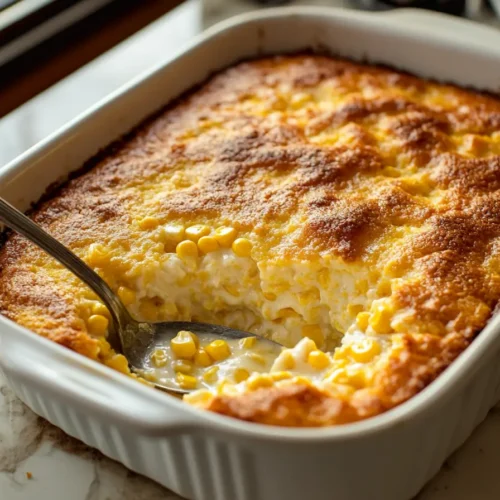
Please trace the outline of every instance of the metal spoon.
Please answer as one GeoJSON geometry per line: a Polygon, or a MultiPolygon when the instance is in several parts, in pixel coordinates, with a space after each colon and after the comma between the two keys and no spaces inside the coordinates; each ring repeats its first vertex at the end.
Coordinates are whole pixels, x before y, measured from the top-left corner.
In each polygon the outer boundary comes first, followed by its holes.
{"type": "MultiPolygon", "coordinates": [[[[239,339],[254,336],[249,333],[218,325],[182,321],[154,323],[138,322],[133,319],[119,298],[99,275],[90,268],[78,257],[61,243],[46,232],[39,226],[26,216],[0,197],[0,221],[7,226],[21,234],[57,260],[90,287],[98,296],[110,311],[114,327],[109,340],[115,350],[125,355],[133,371],[140,372],[148,366],[148,362],[153,351],[169,344],[170,340],[176,336],[179,331],[186,330],[193,332],[203,341],[203,337],[213,340],[214,335],[224,339],[239,339]]],[[[175,385],[172,380],[172,385],[154,384],[157,388],[171,392],[182,394],[190,392],[175,385]]],[[[271,347],[275,348],[277,356],[281,350],[281,345],[258,336],[260,342],[266,342],[271,347]]]]}

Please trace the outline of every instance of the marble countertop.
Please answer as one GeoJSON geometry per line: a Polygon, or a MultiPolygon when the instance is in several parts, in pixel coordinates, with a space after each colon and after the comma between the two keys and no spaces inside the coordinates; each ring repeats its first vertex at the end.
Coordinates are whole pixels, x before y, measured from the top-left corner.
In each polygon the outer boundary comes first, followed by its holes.
{"type": "MultiPolygon", "coordinates": [[[[67,435],[36,415],[23,405],[9,389],[0,374],[0,499],[5,500],[146,500],[166,499],[179,500],[179,497],[151,481],[138,475],[67,435]]],[[[175,50],[182,43],[198,32],[202,24],[202,7],[199,0],[191,0],[170,14],[159,20],[12,113],[0,121],[0,167],[141,71],[168,55],[168,50],[175,50]]],[[[500,497],[500,476],[497,471],[500,461],[500,405],[491,411],[487,418],[461,449],[449,458],[440,472],[418,496],[418,500],[492,500],[500,497]]],[[[233,0],[206,0],[204,24],[211,24],[220,14],[221,3],[233,0]]],[[[245,0],[235,0],[232,4],[235,11],[245,10],[245,0]]]]}

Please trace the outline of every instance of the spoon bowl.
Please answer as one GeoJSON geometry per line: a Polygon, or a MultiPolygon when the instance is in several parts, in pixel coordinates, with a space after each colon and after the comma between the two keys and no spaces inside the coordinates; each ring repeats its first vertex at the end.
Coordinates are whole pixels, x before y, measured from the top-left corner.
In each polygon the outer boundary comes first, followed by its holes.
{"type": "MultiPolygon", "coordinates": [[[[139,322],[132,318],[125,306],[105,281],[82,260],[65,246],[5,200],[0,197],[0,221],[10,228],[21,234],[57,260],[92,289],[107,307],[111,315],[113,326],[110,338],[110,342],[115,350],[126,357],[132,371],[141,374],[147,367],[152,354],[157,349],[170,345],[170,341],[182,330],[187,330],[197,335],[202,342],[204,338],[211,341],[215,338],[226,340],[232,340],[255,336],[246,332],[219,325],[184,321],[176,321],[155,323],[139,322]]],[[[156,388],[173,393],[184,394],[192,391],[181,388],[172,381],[172,384],[158,383],[154,384],[156,388]]],[[[282,346],[277,343],[259,336],[259,342],[265,342],[268,349],[276,350],[276,356],[281,352],[282,346]]]]}
{"type": "MultiPolygon", "coordinates": [[[[149,361],[155,351],[169,345],[172,339],[181,331],[189,331],[195,334],[203,344],[205,340],[211,341],[217,338],[225,340],[237,340],[249,337],[257,337],[260,343],[266,343],[267,349],[273,352],[278,356],[282,349],[281,345],[265,338],[242,331],[219,325],[195,322],[182,321],[160,322],[156,323],[138,322],[132,320],[128,323],[124,332],[118,333],[117,337],[121,337],[123,342],[118,341],[117,345],[123,345],[123,353],[126,357],[133,371],[140,374],[148,370],[150,366],[149,361]]],[[[161,390],[178,394],[186,394],[193,391],[176,386],[172,380],[172,385],[164,382],[154,382],[155,387],[161,390]]]]}

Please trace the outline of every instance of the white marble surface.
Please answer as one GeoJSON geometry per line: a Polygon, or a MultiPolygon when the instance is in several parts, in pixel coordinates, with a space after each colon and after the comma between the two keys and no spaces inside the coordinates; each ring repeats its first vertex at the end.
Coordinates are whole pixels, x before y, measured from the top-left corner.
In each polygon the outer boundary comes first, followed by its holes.
{"type": "MultiPolygon", "coordinates": [[[[180,500],[177,496],[154,483],[129,471],[124,467],[73,439],[35,415],[18,400],[5,384],[0,373],[0,500],[148,500],[165,499],[180,500]]],[[[12,113],[0,122],[0,167],[138,73],[161,59],[198,31],[200,24],[200,4],[193,0],[172,14],[154,24],[12,113]]],[[[441,471],[418,496],[418,500],[492,500],[500,498],[500,405],[495,408],[462,448],[448,459],[441,471]]],[[[209,17],[205,24],[211,24],[219,14],[212,9],[222,1],[231,2],[235,9],[240,9],[245,0],[207,0],[209,17]]],[[[387,470],[387,481],[391,479],[391,472],[387,470]]]]}

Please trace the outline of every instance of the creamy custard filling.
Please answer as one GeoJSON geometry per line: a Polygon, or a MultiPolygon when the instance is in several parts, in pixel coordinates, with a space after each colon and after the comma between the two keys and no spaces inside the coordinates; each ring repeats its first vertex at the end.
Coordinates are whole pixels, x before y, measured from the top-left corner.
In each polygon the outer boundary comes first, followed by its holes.
{"type": "Polygon", "coordinates": [[[137,279],[135,287],[137,291],[136,301],[129,306],[132,313],[142,319],[148,319],[144,306],[160,299],[163,309],[158,309],[162,318],[171,319],[219,322],[269,338],[288,347],[296,345],[303,337],[312,337],[319,347],[332,348],[339,343],[342,335],[354,321],[358,313],[367,309],[376,294],[376,287],[363,269],[355,270],[338,262],[296,262],[283,265],[278,262],[256,262],[250,257],[238,257],[231,249],[222,249],[201,257],[180,258],[177,254],[169,254],[152,274],[147,268],[137,279]]]}
{"type": "MultiPolygon", "coordinates": [[[[118,292],[136,318],[143,320],[191,320],[225,325],[273,340],[284,346],[282,352],[251,347],[232,340],[227,344],[228,354],[221,359],[208,354],[208,343],[187,356],[177,356],[172,346],[167,345],[155,352],[142,376],[152,382],[173,383],[183,388],[216,391],[224,384],[239,385],[241,390],[264,378],[256,374],[268,374],[273,381],[305,376],[314,383],[343,381],[346,352],[353,358],[351,372],[378,357],[387,341],[370,326],[370,309],[386,311],[386,295],[391,293],[391,282],[381,280],[381,274],[375,268],[351,263],[347,264],[340,259],[299,260],[285,264],[278,259],[257,261],[251,255],[252,242],[244,237],[224,245],[206,246],[208,237],[229,228],[212,229],[202,225],[205,237],[179,240],[173,252],[165,253],[159,261],[147,261],[134,269],[135,280],[133,289],[121,287],[118,292]],[[247,247],[244,253],[233,242],[242,240],[247,247]]],[[[189,226],[184,233],[190,235],[189,226]]],[[[193,401],[199,396],[187,398],[193,401]]]]}

